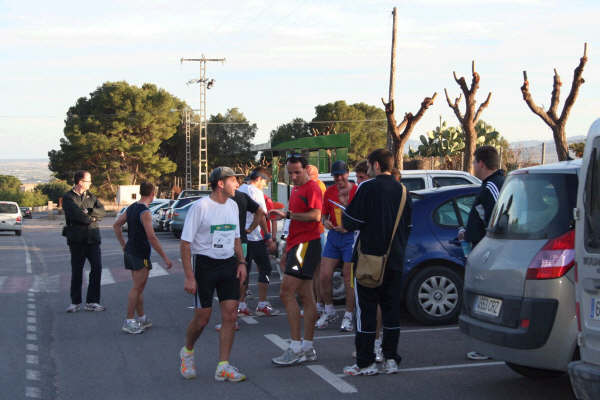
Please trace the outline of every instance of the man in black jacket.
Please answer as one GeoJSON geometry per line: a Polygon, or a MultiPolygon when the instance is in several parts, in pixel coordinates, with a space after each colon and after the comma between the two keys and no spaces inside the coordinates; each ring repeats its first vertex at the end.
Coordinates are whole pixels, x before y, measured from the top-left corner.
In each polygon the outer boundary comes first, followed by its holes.
{"type": "Polygon", "coordinates": [[[410,231],[411,217],[411,202],[408,196],[395,234],[392,240],[392,233],[403,195],[403,187],[391,174],[394,158],[390,151],[383,149],[377,149],[368,156],[369,175],[375,177],[362,183],[342,216],[344,228],[349,231],[359,230],[360,234],[356,245],[354,259],[356,263],[356,249],[359,245],[362,253],[379,256],[385,255],[391,239],[392,245],[381,286],[373,288],[363,286],[355,280],[354,283],[357,306],[356,313],[357,327],[355,339],[357,355],[357,363],[343,369],[346,375],[373,375],[379,372],[375,362],[374,344],[376,335],[376,327],[377,305],[381,306],[383,323],[383,337],[382,346],[385,359],[384,373],[396,373],[401,359],[397,352],[400,330],[399,326],[401,297],[400,297],[405,250],[410,231]]]}
{"type": "MultiPolygon", "coordinates": [[[[481,190],[475,200],[470,212],[467,223],[466,230],[461,230],[458,235],[459,240],[464,240],[467,244],[467,251],[464,252],[467,257],[471,248],[476,246],[485,236],[487,227],[489,223],[493,209],[497,201],[505,179],[504,171],[499,169],[499,155],[496,149],[491,146],[481,146],[475,150],[473,163],[475,176],[482,180],[481,190]]],[[[472,351],[467,353],[467,358],[474,360],[485,360],[490,357],[477,352],[472,351]]]]}
{"type": "MultiPolygon", "coordinates": [[[[497,201],[505,179],[504,171],[499,169],[499,155],[496,149],[491,146],[481,146],[475,151],[473,164],[475,176],[482,180],[481,190],[475,200],[468,219],[466,229],[464,233],[464,240],[472,244],[473,247],[482,240],[486,233],[486,228],[489,223],[493,209],[497,201]]],[[[458,238],[463,239],[462,233],[458,238]]]]}
{"type": "Polygon", "coordinates": [[[87,311],[104,311],[105,307],[99,304],[100,300],[100,287],[102,267],[101,263],[100,244],[101,240],[98,223],[105,214],[104,206],[96,197],[88,191],[91,185],[91,174],[87,171],[77,171],[74,176],[75,187],[63,196],[62,206],[65,214],[66,225],[63,232],[67,239],[71,255],[71,264],[72,270],[70,294],[72,302],[66,311],[72,313],[81,310],[82,294],[82,275],[86,257],[89,261],[91,266],[85,309],[87,311]]]}

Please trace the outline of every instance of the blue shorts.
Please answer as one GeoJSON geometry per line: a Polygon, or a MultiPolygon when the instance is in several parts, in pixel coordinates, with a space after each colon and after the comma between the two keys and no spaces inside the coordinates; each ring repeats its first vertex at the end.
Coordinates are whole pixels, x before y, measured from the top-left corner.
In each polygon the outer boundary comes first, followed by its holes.
{"type": "Polygon", "coordinates": [[[325,247],[323,253],[323,257],[340,260],[344,262],[351,262],[352,258],[354,241],[354,232],[341,233],[333,230],[329,230],[325,247]]]}

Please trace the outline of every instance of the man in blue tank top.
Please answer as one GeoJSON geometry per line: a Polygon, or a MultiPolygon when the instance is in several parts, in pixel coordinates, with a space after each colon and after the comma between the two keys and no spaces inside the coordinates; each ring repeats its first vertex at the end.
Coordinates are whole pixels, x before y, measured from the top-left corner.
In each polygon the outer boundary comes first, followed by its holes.
{"type": "Polygon", "coordinates": [[[113,228],[124,252],[125,269],[131,270],[133,285],[128,296],[127,316],[121,330],[131,334],[138,334],[153,325],[150,319],[145,315],[143,305],[143,293],[152,265],[150,260],[151,246],[156,250],[163,259],[168,270],[172,267],[172,262],[165,254],[153,230],[151,214],[148,206],[153,201],[155,194],[155,188],[153,184],[148,182],[142,182],[140,186],[141,200],[130,205],[122,215],[113,223],[113,228]],[[126,222],[128,226],[128,239],[126,243],[123,237],[122,227],[126,222]],[[134,318],[137,311],[138,318],[134,318]]]}

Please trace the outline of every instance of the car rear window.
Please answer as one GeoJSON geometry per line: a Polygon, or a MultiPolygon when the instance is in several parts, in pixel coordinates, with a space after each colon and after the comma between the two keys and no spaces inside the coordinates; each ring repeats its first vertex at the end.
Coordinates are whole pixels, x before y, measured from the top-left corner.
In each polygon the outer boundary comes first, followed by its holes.
{"type": "Polygon", "coordinates": [[[491,218],[488,232],[493,237],[511,239],[543,239],[559,237],[573,227],[572,211],[576,204],[577,174],[518,174],[508,177],[503,187],[491,218]]]}
{"type": "Polygon", "coordinates": [[[436,187],[440,187],[460,185],[470,184],[473,183],[464,178],[460,177],[433,177],[433,186],[436,187]]]}
{"type": "Polygon", "coordinates": [[[173,208],[180,208],[187,204],[199,199],[201,197],[188,197],[177,200],[177,201],[173,206],[173,208]]]}
{"type": "Polygon", "coordinates": [[[0,204],[0,214],[14,214],[18,213],[17,206],[13,204],[1,203],[0,204]]]}
{"type": "Polygon", "coordinates": [[[402,178],[401,180],[402,184],[404,184],[408,192],[409,191],[420,190],[425,188],[425,182],[423,178],[402,178]]]}

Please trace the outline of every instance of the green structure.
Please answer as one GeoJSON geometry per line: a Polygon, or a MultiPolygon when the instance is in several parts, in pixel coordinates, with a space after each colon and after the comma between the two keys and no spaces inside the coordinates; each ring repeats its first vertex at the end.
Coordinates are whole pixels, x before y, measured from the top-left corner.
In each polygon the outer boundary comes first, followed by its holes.
{"type": "MultiPolygon", "coordinates": [[[[339,160],[347,161],[350,144],[350,133],[343,133],[341,134],[306,137],[301,138],[280,143],[269,150],[273,153],[273,169],[272,173],[273,177],[273,188],[277,188],[278,178],[278,163],[281,158],[285,159],[291,154],[298,153],[306,156],[309,163],[318,167],[319,173],[325,173],[330,172],[330,168],[332,163],[339,160]]],[[[277,190],[272,190],[272,199],[277,202],[277,190]]]]}

